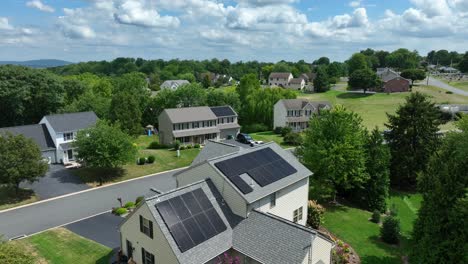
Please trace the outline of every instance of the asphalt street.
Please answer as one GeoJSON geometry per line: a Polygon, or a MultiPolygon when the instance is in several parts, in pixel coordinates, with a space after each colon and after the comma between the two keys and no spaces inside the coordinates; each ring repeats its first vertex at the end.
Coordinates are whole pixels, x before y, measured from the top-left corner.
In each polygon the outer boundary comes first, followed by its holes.
{"type": "Polygon", "coordinates": [[[64,197],[60,197],[27,206],[6,211],[0,213],[0,235],[4,235],[4,239],[10,239],[18,236],[29,235],[54,227],[66,225],[84,218],[90,217],[110,210],[119,205],[117,200],[120,196],[124,202],[133,201],[139,196],[144,195],[150,192],[149,188],[154,188],[163,191],[174,189],[176,184],[173,174],[180,170],[177,170],[135,180],[116,184],[100,188],[90,189],[83,192],[71,194],[64,197]]]}

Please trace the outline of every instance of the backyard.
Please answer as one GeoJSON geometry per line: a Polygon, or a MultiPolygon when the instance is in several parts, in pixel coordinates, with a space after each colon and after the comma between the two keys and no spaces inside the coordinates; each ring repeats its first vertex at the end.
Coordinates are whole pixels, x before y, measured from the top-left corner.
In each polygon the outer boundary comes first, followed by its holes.
{"type": "Polygon", "coordinates": [[[295,147],[295,146],[287,144],[283,142],[283,138],[280,134],[276,134],[272,131],[265,131],[267,132],[262,132],[250,133],[250,135],[254,140],[259,141],[269,142],[273,141],[275,142],[282,147],[288,149],[286,148],[290,148],[295,147]]]}
{"type": "Polygon", "coordinates": [[[85,264],[109,264],[113,253],[112,249],[106,247],[100,244],[77,235],[74,233],[64,228],[56,228],[18,241],[10,242],[11,243],[15,243],[24,248],[24,250],[38,258],[36,263],[43,264],[72,264],[76,263],[85,264]]]}
{"type": "MultiPolygon", "coordinates": [[[[123,170],[117,171],[114,176],[110,178],[108,182],[118,182],[160,172],[183,167],[190,165],[193,160],[201,150],[196,148],[181,150],[180,153],[180,157],[177,157],[175,149],[148,149],[149,144],[154,141],[158,141],[158,136],[140,136],[135,139],[135,143],[138,149],[138,153],[134,162],[131,162],[123,166],[123,170]],[[155,157],[155,161],[151,164],[137,165],[135,160],[139,157],[147,157],[151,155],[155,157]]],[[[86,168],[82,168],[74,171],[84,182],[85,182],[92,186],[96,186],[98,184],[95,176],[97,172],[94,170],[86,168]]]]}
{"type": "Polygon", "coordinates": [[[393,192],[388,202],[388,206],[396,208],[397,217],[400,221],[401,229],[400,245],[389,245],[381,241],[379,237],[380,226],[370,221],[371,213],[348,205],[332,205],[326,206],[326,210],[324,218],[324,227],[354,248],[360,257],[363,264],[367,264],[380,263],[384,264],[403,263],[402,258],[408,254],[409,248],[409,241],[413,223],[416,218],[422,199],[421,195],[417,194],[413,194],[393,192]]]}

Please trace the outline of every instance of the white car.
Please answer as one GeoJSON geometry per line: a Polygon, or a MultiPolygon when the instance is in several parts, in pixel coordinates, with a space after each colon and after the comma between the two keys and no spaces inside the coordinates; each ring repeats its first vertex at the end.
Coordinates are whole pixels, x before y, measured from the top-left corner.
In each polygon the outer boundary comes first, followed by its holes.
{"type": "Polygon", "coordinates": [[[264,144],[264,142],[262,141],[251,141],[250,144],[251,147],[255,147],[253,146],[264,144]]]}

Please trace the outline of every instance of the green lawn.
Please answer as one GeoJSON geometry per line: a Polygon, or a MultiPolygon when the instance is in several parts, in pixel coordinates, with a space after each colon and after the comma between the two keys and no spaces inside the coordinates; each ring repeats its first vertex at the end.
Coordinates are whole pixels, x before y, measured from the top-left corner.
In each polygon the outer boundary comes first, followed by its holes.
{"type": "Polygon", "coordinates": [[[448,82],[449,85],[450,83],[450,85],[463,90],[468,91],[468,81],[456,81],[452,82],[448,82]]]}
{"type": "MultiPolygon", "coordinates": [[[[298,97],[313,100],[324,100],[329,101],[334,105],[340,104],[353,111],[361,115],[363,119],[363,125],[370,129],[371,129],[378,125],[382,130],[384,127],[384,123],[387,122],[387,118],[386,113],[394,114],[398,106],[403,103],[410,92],[387,94],[383,93],[373,94],[361,94],[349,93],[342,91],[333,90],[323,93],[306,94],[300,93],[299,92],[298,97]]],[[[412,91],[419,91],[432,97],[433,101],[437,103],[468,103],[468,97],[452,94],[448,94],[443,90],[436,87],[428,86],[415,86],[412,91]]],[[[452,125],[446,125],[441,129],[450,129],[452,125]]]]}
{"type": "Polygon", "coordinates": [[[32,190],[22,189],[19,190],[18,196],[15,192],[14,188],[12,188],[5,186],[0,185],[0,210],[2,210],[19,206],[37,201],[37,197],[32,190]]]}
{"type": "Polygon", "coordinates": [[[274,141],[275,142],[284,148],[290,148],[295,146],[283,143],[283,137],[281,137],[281,135],[276,134],[272,131],[265,131],[267,132],[263,132],[251,133],[249,134],[254,140],[268,142],[274,141]]]}
{"type": "Polygon", "coordinates": [[[84,264],[108,264],[112,255],[112,249],[106,247],[100,244],[77,235],[74,233],[64,228],[57,228],[23,239],[17,243],[22,244],[27,248],[30,249],[41,259],[46,261],[40,261],[40,263],[59,264],[73,264],[77,263],[84,264]]]}
{"type": "Polygon", "coordinates": [[[417,211],[420,206],[422,198],[419,194],[415,194],[393,193],[388,202],[389,206],[394,205],[398,213],[397,217],[400,219],[401,229],[401,243],[397,246],[389,245],[381,241],[379,237],[380,226],[368,220],[371,216],[370,212],[345,205],[337,206],[328,206],[324,218],[324,227],[343,240],[351,245],[356,251],[364,264],[383,263],[381,264],[394,263],[402,263],[401,259],[408,254],[409,239],[412,229],[413,223],[416,218],[417,211]]]}
{"type": "MultiPolygon", "coordinates": [[[[168,170],[189,166],[193,160],[199,153],[201,149],[188,149],[180,151],[181,155],[180,157],[176,157],[176,151],[169,149],[147,149],[149,144],[154,141],[158,141],[158,136],[140,136],[134,141],[138,149],[138,153],[135,161],[124,165],[122,171],[114,172],[114,176],[110,178],[108,182],[117,182],[135,178],[168,170]],[[137,165],[136,162],[137,157],[147,157],[151,155],[156,157],[154,164],[137,165]]],[[[74,171],[81,179],[92,186],[96,186],[97,184],[95,175],[100,172],[87,168],[82,168],[74,171]]]]}

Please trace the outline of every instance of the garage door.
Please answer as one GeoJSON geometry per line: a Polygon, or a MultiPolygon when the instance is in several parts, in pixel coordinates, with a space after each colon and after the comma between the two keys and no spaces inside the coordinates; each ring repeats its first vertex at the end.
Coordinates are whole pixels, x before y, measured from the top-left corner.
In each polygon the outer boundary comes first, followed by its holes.
{"type": "Polygon", "coordinates": [[[232,135],[234,139],[239,132],[239,129],[224,129],[226,130],[221,130],[220,135],[220,139],[228,139],[226,138],[230,135],[232,135]]]}
{"type": "Polygon", "coordinates": [[[51,151],[42,151],[42,156],[50,161],[50,163],[57,163],[56,159],[56,155],[54,154],[56,154],[55,150],[51,151]]]}

